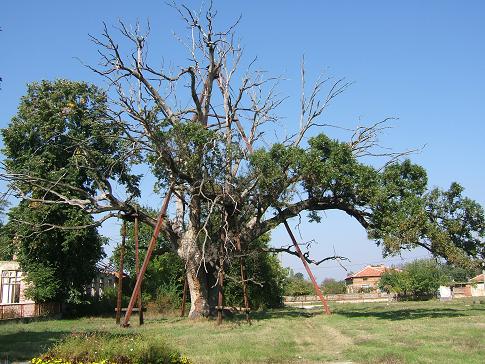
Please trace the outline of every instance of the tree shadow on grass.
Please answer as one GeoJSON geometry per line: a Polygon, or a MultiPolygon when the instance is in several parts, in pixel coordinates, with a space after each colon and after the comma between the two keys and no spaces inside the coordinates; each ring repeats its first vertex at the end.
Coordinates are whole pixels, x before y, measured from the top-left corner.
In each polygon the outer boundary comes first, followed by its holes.
{"type": "MultiPolygon", "coordinates": [[[[251,320],[257,321],[264,320],[283,318],[289,319],[294,318],[308,318],[323,314],[322,310],[309,310],[290,308],[283,308],[281,309],[276,309],[256,311],[250,313],[251,320]]],[[[235,314],[235,315],[227,320],[235,322],[245,321],[246,319],[245,314],[235,314]]]]}
{"type": "Polygon", "coordinates": [[[47,331],[43,332],[27,331],[22,331],[14,333],[4,334],[0,333],[0,361],[8,359],[8,361],[29,360],[38,355],[46,351],[47,348],[58,340],[71,333],[67,331],[47,331]]]}
{"type": "Polygon", "coordinates": [[[465,311],[459,309],[445,308],[428,309],[426,308],[416,308],[414,309],[411,308],[407,309],[400,309],[381,311],[353,310],[339,310],[336,314],[350,318],[362,318],[371,317],[380,319],[393,321],[402,320],[409,320],[425,318],[448,318],[468,316],[469,314],[465,311]]]}
{"type": "MultiPolygon", "coordinates": [[[[477,311],[485,311],[485,308],[477,307],[473,307],[468,309],[454,308],[414,308],[392,309],[385,309],[379,310],[366,308],[358,309],[352,309],[344,307],[338,307],[332,314],[349,318],[360,318],[373,317],[379,319],[392,321],[403,320],[409,320],[425,318],[444,318],[463,317],[472,315],[478,313],[477,311]]],[[[296,308],[283,308],[268,310],[251,312],[251,319],[256,321],[281,318],[291,319],[294,318],[309,318],[325,314],[321,309],[316,309],[308,310],[296,308]]],[[[237,314],[226,320],[241,323],[246,320],[245,314],[237,314]]]]}

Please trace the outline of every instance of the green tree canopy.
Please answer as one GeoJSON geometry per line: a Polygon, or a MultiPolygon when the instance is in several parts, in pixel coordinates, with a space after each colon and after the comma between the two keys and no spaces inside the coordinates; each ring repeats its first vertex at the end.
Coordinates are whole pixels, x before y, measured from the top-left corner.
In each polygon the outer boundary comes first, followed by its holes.
{"type": "Polygon", "coordinates": [[[321,288],[323,293],[326,294],[341,294],[346,293],[346,288],[347,286],[345,281],[338,281],[332,278],[326,278],[321,284],[321,288]]]}
{"type": "Polygon", "coordinates": [[[295,273],[290,269],[287,280],[285,285],[284,294],[287,296],[295,296],[314,295],[314,289],[311,282],[308,280],[306,280],[303,274],[299,272],[295,273]]]}
{"type": "Polygon", "coordinates": [[[79,295],[83,288],[94,276],[96,263],[103,255],[102,245],[106,242],[97,232],[93,218],[88,212],[66,203],[66,199],[83,199],[87,193],[93,193],[93,186],[100,175],[123,175],[118,146],[119,142],[116,131],[111,128],[104,127],[101,121],[106,110],[106,95],[95,87],[84,83],[61,80],[53,82],[45,81],[29,85],[27,95],[22,98],[18,112],[7,128],[2,130],[4,141],[5,166],[9,174],[21,177],[22,181],[16,185],[20,203],[8,212],[8,223],[3,229],[3,245],[8,247],[8,254],[17,254],[21,267],[27,274],[27,278],[32,284],[27,293],[33,298],[40,301],[73,299],[79,295]],[[39,187],[40,180],[54,185],[58,183],[64,187],[57,191],[53,189],[49,191],[39,187]],[[93,157],[97,162],[96,169],[84,168],[81,160],[93,157]],[[55,283],[47,285],[50,276],[55,283]],[[29,176],[30,180],[24,180],[24,176],[29,176]]]}
{"type": "Polygon", "coordinates": [[[446,279],[441,266],[435,259],[424,259],[420,260],[416,260],[405,265],[402,270],[391,270],[383,274],[379,283],[380,288],[388,292],[393,292],[403,297],[408,297],[417,299],[435,297],[437,293],[439,286],[445,283],[446,279]]]}

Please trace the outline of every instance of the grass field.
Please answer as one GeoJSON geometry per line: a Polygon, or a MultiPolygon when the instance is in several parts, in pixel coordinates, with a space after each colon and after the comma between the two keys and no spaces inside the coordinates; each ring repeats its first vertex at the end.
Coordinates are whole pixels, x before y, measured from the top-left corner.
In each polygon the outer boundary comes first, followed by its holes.
{"type": "MultiPolygon", "coordinates": [[[[239,317],[226,321],[220,328],[213,321],[200,320],[195,322],[175,317],[148,316],[144,327],[134,326],[128,330],[152,337],[160,337],[197,363],[316,363],[335,362],[372,363],[485,363],[485,303],[474,303],[468,300],[449,302],[410,302],[398,303],[338,304],[332,305],[333,315],[329,317],[318,311],[291,309],[272,310],[253,314],[253,325],[249,326],[239,317]]],[[[40,353],[57,340],[70,333],[87,331],[126,332],[115,325],[113,318],[83,318],[75,320],[50,320],[25,323],[0,323],[0,359],[26,360],[40,353]]]]}

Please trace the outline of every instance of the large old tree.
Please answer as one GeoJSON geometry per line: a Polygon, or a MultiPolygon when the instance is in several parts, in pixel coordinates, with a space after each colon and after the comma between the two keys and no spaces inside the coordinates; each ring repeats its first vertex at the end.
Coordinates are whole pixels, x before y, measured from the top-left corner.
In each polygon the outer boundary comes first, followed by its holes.
{"type": "Polygon", "coordinates": [[[37,301],[76,301],[87,283],[91,282],[96,272],[96,264],[103,256],[102,245],[106,242],[98,233],[90,214],[77,207],[62,203],[67,198],[75,199],[79,194],[76,190],[86,192],[90,190],[94,193],[96,188],[91,182],[94,174],[77,163],[85,158],[83,149],[89,149],[91,157],[96,159],[98,171],[109,168],[111,176],[124,162],[116,163],[116,130],[107,124],[98,123],[106,108],[106,94],[94,87],[81,82],[59,80],[55,82],[30,83],[27,93],[21,100],[17,114],[6,129],[2,130],[6,168],[11,174],[30,175],[35,179],[14,184],[20,197],[27,196],[8,212],[8,222],[0,231],[0,258],[10,259],[16,255],[23,271],[27,273],[26,279],[30,284],[26,294],[37,301]],[[45,189],[45,184],[56,180],[71,187],[50,191],[45,189]],[[42,203],[45,199],[52,203],[42,203]]]}
{"type": "MultiPolygon", "coordinates": [[[[242,50],[235,41],[234,26],[224,31],[216,30],[212,8],[201,14],[173,5],[188,27],[188,62],[174,71],[165,69],[148,57],[146,34],[120,24],[121,42],[106,29],[101,37],[92,37],[101,55],[100,65],[91,68],[109,81],[111,99],[107,110],[93,119],[93,128],[106,133],[106,140],[116,144],[115,150],[108,149],[109,156],[101,158],[89,139],[79,135],[72,153],[76,155],[76,167],[90,177],[83,188],[76,187],[61,173],[47,176],[17,165],[7,143],[5,152],[11,163],[7,164],[5,175],[22,198],[38,203],[72,205],[104,219],[112,215],[129,220],[136,212],[143,223],[154,226],[156,221],[134,201],[141,195],[136,174],[142,164],[156,179],[155,190],[162,199],[170,188],[174,193],[173,202],[161,231],[170,246],[185,262],[191,298],[190,317],[206,316],[215,303],[212,291],[220,270],[228,260],[259,248],[251,243],[287,219],[309,212],[311,220],[319,221],[318,213],[327,210],[339,210],[353,217],[388,253],[419,246],[456,263],[469,263],[483,258],[485,229],[482,207],[463,196],[461,187],[453,185],[449,191],[427,191],[427,178],[424,169],[408,161],[400,162],[390,154],[388,163],[380,169],[363,163],[360,158],[375,154],[376,135],[383,124],[357,129],[348,142],[333,140],[319,131],[319,119],[329,103],[347,87],[343,80],[320,79],[300,100],[301,118],[294,123],[296,132],[276,142],[273,137],[274,122],[279,120],[275,110],[281,101],[276,91],[277,81],[256,70],[251,62],[243,69],[242,50]],[[26,193],[25,186],[34,186],[38,194],[26,193]],[[127,193],[119,193],[121,185],[127,193]]],[[[68,117],[84,107],[78,99],[70,108],[68,117]]]]}

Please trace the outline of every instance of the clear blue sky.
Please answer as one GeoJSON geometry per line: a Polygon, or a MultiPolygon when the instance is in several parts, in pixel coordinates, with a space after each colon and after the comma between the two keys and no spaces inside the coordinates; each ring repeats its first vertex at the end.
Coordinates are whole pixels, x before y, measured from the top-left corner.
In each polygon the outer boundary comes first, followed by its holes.
{"type": "MultiPolygon", "coordinates": [[[[377,121],[390,116],[399,117],[394,129],[382,136],[382,143],[397,150],[426,145],[422,152],[411,159],[428,169],[430,185],[447,188],[452,181],[459,181],[465,188],[466,194],[485,205],[484,185],[485,123],[485,1],[475,1],[343,1],[225,1],[215,2],[220,23],[225,26],[242,14],[239,32],[247,58],[258,56],[260,67],[276,75],[284,75],[288,80],[281,85],[281,92],[289,98],[279,110],[285,122],[296,123],[298,112],[299,84],[299,63],[304,53],[309,77],[324,71],[356,83],[332,105],[324,121],[351,127],[361,122],[377,121]]],[[[0,93],[0,127],[5,127],[16,110],[19,98],[25,93],[27,83],[43,79],[64,78],[91,81],[103,87],[103,81],[81,65],[77,57],[88,63],[96,63],[96,51],[87,34],[100,35],[103,20],[109,25],[121,19],[129,23],[149,19],[152,26],[151,48],[153,56],[175,64],[182,55],[180,46],[172,37],[172,30],[182,34],[183,27],[176,14],[161,1],[43,1],[3,1],[0,10],[0,75],[4,79],[0,93]]],[[[355,271],[367,263],[383,262],[379,248],[367,240],[364,230],[355,222],[340,214],[330,213],[321,225],[302,223],[303,240],[315,239],[320,243],[313,248],[314,255],[322,257],[336,252],[351,259],[348,269],[355,271]]],[[[315,270],[319,279],[330,276],[341,278],[346,274],[332,262],[315,270]]],[[[289,242],[283,231],[277,229],[272,236],[275,244],[289,242]]],[[[117,242],[116,225],[105,226],[103,232],[117,242]]],[[[283,258],[283,262],[302,272],[301,264],[294,258],[283,258]]],[[[423,256],[423,251],[404,254],[405,259],[423,256]]],[[[200,1],[187,1],[190,8],[199,8],[200,1]]],[[[387,262],[400,263],[399,258],[393,258],[387,262]]]]}

